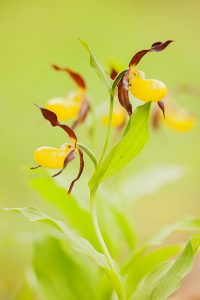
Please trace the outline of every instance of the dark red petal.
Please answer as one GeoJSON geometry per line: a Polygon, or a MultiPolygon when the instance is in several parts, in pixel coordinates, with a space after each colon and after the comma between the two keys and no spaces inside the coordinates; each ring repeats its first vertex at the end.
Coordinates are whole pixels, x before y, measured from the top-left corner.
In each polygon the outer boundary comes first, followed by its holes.
{"type": "Polygon", "coordinates": [[[77,142],[77,138],[76,135],[72,129],[68,126],[64,124],[61,124],[58,120],[57,115],[53,112],[47,109],[40,107],[36,105],[40,110],[41,111],[44,118],[50,122],[53,127],[58,126],[62,128],[68,135],[73,141],[73,142],[77,142]]]}
{"type": "Polygon", "coordinates": [[[125,72],[125,73],[121,79],[118,84],[118,98],[121,105],[125,108],[129,115],[129,117],[132,113],[132,106],[129,100],[129,70],[125,72]]]}
{"type": "Polygon", "coordinates": [[[153,43],[150,49],[143,50],[136,53],[132,58],[129,64],[129,67],[134,66],[136,66],[140,61],[145,54],[149,52],[159,52],[163,50],[172,42],[174,41],[172,40],[167,40],[169,41],[161,42],[157,42],[153,43]]]}
{"type": "Polygon", "coordinates": [[[129,67],[134,66],[132,65],[136,66],[140,61],[144,55],[150,51],[149,49],[147,50],[143,50],[136,53],[131,60],[129,64],[129,67]]]}
{"type": "Polygon", "coordinates": [[[63,168],[57,173],[52,176],[52,177],[56,177],[56,176],[60,175],[67,166],[69,163],[70,162],[76,157],[76,153],[74,148],[71,152],[69,152],[65,159],[63,164],[63,168]]]}
{"type": "Polygon", "coordinates": [[[173,42],[173,40],[169,40],[162,43],[163,42],[157,42],[152,44],[150,51],[153,52],[159,52],[164,50],[169,44],[173,42]]]}
{"type": "Polygon", "coordinates": [[[71,182],[68,192],[68,194],[70,194],[76,181],[79,180],[80,176],[81,177],[84,167],[84,164],[83,153],[79,148],[78,151],[80,161],[80,165],[79,172],[76,178],[71,182]]]}
{"type": "Polygon", "coordinates": [[[73,80],[75,81],[78,86],[84,89],[86,89],[86,84],[82,76],[76,72],[75,72],[68,68],[61,67],[57,65],[52,64],[54,65],[51,66],[55,69],[53,70],[65,72],[70,75],[73,80]]]}
{"type": "Polygon", "coordinates": [[[90,106],[88,101],[86,100],[88,99],[85,99],[82,104],[77,118],[74,122],[71,128],[72,128],[74,131],[76,127],[80,124],[84,122],[87,116],[90,109],[90,106]]]}
{"type": "Polygon", "coordinates": [[[161,110],[163,114],[164,120],[165,118],[165,106],[163,101],[158,101],[157,104],[158,102],[158,106],[161,110]]]}
{"type": "Polygon", "coordinates": [[[118,72],[115,68],[111,68],[110,73],[110,77],[113,81],[115,79],[118,74],[118,72]]]}

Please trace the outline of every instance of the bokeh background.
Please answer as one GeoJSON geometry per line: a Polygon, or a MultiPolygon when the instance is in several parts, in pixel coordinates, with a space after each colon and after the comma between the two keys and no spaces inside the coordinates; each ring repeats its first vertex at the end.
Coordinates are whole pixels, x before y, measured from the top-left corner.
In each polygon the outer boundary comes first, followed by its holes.
{"type": "MultiPolygon", "coordinates": [[[[85,0],[59,0],[55,1],[35,0],[0,0],[0,95],[1,107],[0,114],[1,142],[0,207],[36,206],[53,212],[53,208],[46,204],[30,186],[29,182],[33,175],[28,169],[33,163],[32,153],[36,147],[43,145],[60,146],[63,142],[63,134],[47,126],[34,106],[34,102],[42,105],[50,98],[58,95],[62,96],[75,87],[70,80],[52,71],[49,64],[54,63],[73,68],[85,76],[91,101],[94,106],[107,99],[106,91],[94,72],[89,66],[87,54],[77,41],[78,36],[86,40],[104,66],[108,69],[111,62],[119,62],[124,66],[136,51],[149,47],[155,41],[172,39],[176,42],[162,53],[146,56],[140,65],[148,77],[158,78],[165,82],[170,89],[184,83],[200,86],[199,75],[200,65],[199,54],[200,44],[199,33],[200,21],[199,16],[200,2],[195,0],[158,1],[104,0],[99,1],[85,0]]],[[[129,213],[142,240],[151,235],[161,226],[187,215],[200,215],[199,189],[200,147],[200,128],[198,122],[196,128],[188,133],[176,133],[164,128],[157,132],[152,132],[151,140],[140,157],[135,160],[127,170],[128,174],[140,172],[159,166],[168,168],[170,183],[158,189],[151,188],[152,178],[147,176],[145,180],[149,182],[149,191],[146,195],[138,193],[140,200],[136,202],[129,213]]],[[[0,214],[0,299],[15,299],[15,293],[20,287],[25,268],[31,257],[30,232],[35,233],[37,225],[31,225],[21,217],[4,212],[0,214]],[[20,243],[24,236],[27,242],[20,243]]],[[[181,95],[176,98],[178,103],[196,114],[198,121],[200,114],[200,97],[191,95],[181,95]]],[[[142,190],[147,184],[138,179],[138,185],[142,190]]],[[[97,151],[102,144],[96,143],[93,150],[97,151]]],[[[84,131],[80,129],[79,135],[84,141],[84,131]]],[[[99,129],[103,138],[105,128],[100,126],[99,129]]]]}

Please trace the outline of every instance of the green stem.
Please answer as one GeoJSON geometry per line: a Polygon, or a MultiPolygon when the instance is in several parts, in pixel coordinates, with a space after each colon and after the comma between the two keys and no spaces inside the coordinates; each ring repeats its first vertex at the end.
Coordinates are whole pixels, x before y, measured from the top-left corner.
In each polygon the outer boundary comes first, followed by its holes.
{"type": "Polygon", "coordinates": [[[115,275],[117,280],[118,290],[118,292],[117,290],[119,300],[126,300],[126,295],[123,283],[121,277],[121,275],[118,270],[112,258],[104,240],[99,226],[96,208],[96,202],[95,198],[96,194],[96,189],[95,191],[91,191],[90,196],[90,200],[91,210],[92,220],[95,232],[101,248],[106,258],[108,264],[110,268],[115,275]]]}
{"type": "Polygon", "coordinates": [[[101,156],[99,162],[99,166],[103,160],[104,157],[108,146],[111,130],[112,120],[113,111],[114,99],[114,94],[115,93],[111,92],[110,96],[110,100],[109,117],[107,131],[105,140],[104,145],[101,156]]]}

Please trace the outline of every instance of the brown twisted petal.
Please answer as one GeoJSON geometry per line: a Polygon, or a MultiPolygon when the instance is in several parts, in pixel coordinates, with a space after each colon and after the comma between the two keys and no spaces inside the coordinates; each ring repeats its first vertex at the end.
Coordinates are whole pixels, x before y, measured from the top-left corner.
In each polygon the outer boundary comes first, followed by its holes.
{"type": "Polygon", "coordinates": [[[165,118],[165,105],[163,101],[158,101],[157,103],[159,108],[160,108],[163,114],[164,120],[165,118]]]}
{"type": "Polygon", "coordinates": [[[50,122],[53,127],[58,126],[62,128],[68,135],[71,139],[72,141],[76,143],[77,142],[77,138],[76,135],[72,129],[68,126],[59,122],[56,114],[53,112],[47,109],[40,107],[35,104],[40,110],[44,118],[50,122]]]}
{"type": "Polygon", "coordinates": [[[86,89],[86,84],[82,76],[76,72],[75,72],[68,68],[58,66],[58,65],[53,64],[52,66],[54,70],[59,71],[65,72],[71,76],[71,77],[76,83],[80,88],[86,89]]]}
{"type": "Polygon", "coordinates": [[[57,173],[53,175],[52,176],[52,177],[56,177],[56,176],[60,175],[67,166],[76,156],[76,153],[74,148],[72,151],[68,153],[65,159],[63,164],[63,168],[57,173]]]}
{"type": "Polygon", "coordinates": [[[78,151],[80,161],[80,165],[79,172],[76,178],[72,181],[68,190],[68,194],[70,194],[76,181],[79,180],[80,176],[81,177],[84,167],[84,164],[83,153],[79,148],[78,151]]]}
{"type": "Polygon", "coordinates": [[[73,129],[71,130],[75,130],[76,127],[80,124],[84,122],[90,109],[90,106],[88,101],[87,100],[86,98],[82,103],[79,113],[76,120],[74,122],[71,128],[73,129]]]}
{"type": "Polygon", "coordinates": [[[118,84],[118,98],[121,105],[125,108],[129,115],[129,117],[132,113],[132,106],[129,100],[129,74],[130,70],[127,70],[121,79],[118,84]]]}
{"type": "Polygon", "coordinates": [[[139,63],[143,56],[149,52],[159,52],[164,50],[169,44],[173,42],[173,40],[167,40],[169,41],[161,42],[156,42],[152,44],[151,48],[146,50],[142,50],[136,53],[132,58],[129,64],[129,67],[134,66],[135,66],[139,63]]]}

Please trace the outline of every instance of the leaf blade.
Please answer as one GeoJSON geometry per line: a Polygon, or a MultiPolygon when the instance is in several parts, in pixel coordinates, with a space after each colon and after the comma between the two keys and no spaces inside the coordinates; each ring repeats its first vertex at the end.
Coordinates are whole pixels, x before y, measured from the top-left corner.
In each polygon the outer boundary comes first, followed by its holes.
{"type": "Polygon", "coordinates": [[[112,86],[112,82],[101,65],[96,58],[86,42],[80,39],[78,39],[80,43],[86,50],[89,53],[90,57],[90,64],[92,68],[94,68],[98,76],[103,82],[106,88],[111,92],[112,86]]]}
{"type": "MultiPolygon", "coordinates": [[[[200,245],[200,234],[191,239],[187,244],[181,253],[175,261],[170,263],[171,262],[166,262],[166,269],[164,269],[164,272],[161,277],[158,271],[155,277],[155,270],[152,271],[147,277],[143,283],[136,292],[132,295],[131,299],[138,300],[144,300],[142,299],[151,300],[165,300],[176,291],[187,274],[191,271],[193,263],[193,259],[200,245]],[[151,283],[154,282],[154,284],[151,283]]],[[[158,266],[155,268],[157,269],[160,267],[158,266]]]]}
{"type": "Polygon", "coordinates": [[[13,211],[21,214],[26,217],[29,221],[34,222],[35,222],[39,221],[50,225],[62,232],[67,240],[72,249],[86,256],[96,263],[97,265],[105,270],[109,270],[109,267],[106,260],[104,255],[96,250],[91,243],[87,240],[81,237],[77,234],[68,226],[63,222],[52,218],[37,208],[33,207],[24,207],[20,208],[9,208],[3,209],[9,211],[13,211]]]}
{"type": "Polygon", "coordinates": [[[100,182],[110,177],[126,166],[128,162],[134,158],[140,153],[147,142],[149,138],[148,124],[148,120],[150,107],[150,103],[148,103],[138,107],[131,117],[131,120],[129,124],[129,128],[127,132],[122,137],[118,144],[113,148],[98,168],[89,182],[89,185],[92,189],[98,186],[100,182]]]}

